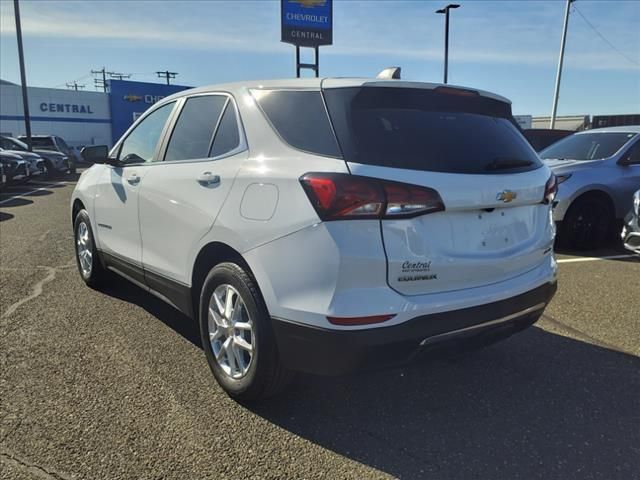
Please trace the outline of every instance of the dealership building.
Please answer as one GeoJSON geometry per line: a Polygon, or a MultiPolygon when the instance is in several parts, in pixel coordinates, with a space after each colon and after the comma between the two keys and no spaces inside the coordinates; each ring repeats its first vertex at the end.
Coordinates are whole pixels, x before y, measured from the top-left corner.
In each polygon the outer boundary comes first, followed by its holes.
{"type": "MultiPolygon", "coordinates": [[[[56,135],[62,137],[70,146],[100,145],[112,145],[133,122],[139,116],[154,103],[167,96],[191,87],[119,80],[108,80],[107,92],[98,92],[32,87],[27,88],[32,134],[56,135]]],[[[22,91],[19,85],[0,80],[0,134],[8,136],[17,136],[25,134],[22,91]]]]}

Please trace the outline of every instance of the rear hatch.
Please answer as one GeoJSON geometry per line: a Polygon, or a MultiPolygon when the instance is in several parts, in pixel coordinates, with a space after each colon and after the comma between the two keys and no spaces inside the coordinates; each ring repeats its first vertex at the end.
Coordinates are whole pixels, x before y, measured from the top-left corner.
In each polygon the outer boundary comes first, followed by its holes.
{"type": "Polygon", "coordinates": [[[548,205],[543,202],[550,173],[513,123],[510,103],[474,91],[448,87],[429,88],[397,87],[390,83],[342,88],[325,88],[324,95],[330,117],[344,157],[352,174],[425,187],[437,191],[445,210],[403,218],[387,215],[380,223],[388,265],[388,284],[402,294],[413,295],[452,291],[500,282],[524,273],[538,266],[550,250],[553,236],[548,205]]]}

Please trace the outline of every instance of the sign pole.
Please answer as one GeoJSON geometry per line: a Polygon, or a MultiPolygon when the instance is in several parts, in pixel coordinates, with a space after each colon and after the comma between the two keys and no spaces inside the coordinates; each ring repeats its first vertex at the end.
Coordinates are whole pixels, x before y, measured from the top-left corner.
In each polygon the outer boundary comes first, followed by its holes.
{"type": "Polygon", "coordinates": [[[300,46],[298,45],[295,46],[296,58],[296,78],[300,78],[300,46]]]}

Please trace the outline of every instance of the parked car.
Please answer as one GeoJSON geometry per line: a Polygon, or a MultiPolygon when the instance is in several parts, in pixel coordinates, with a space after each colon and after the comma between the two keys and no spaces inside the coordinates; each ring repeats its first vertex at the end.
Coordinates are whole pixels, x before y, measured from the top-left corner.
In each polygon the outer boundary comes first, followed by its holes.
{"type": "Polygon", "coordinates": [[[5,151],[0,151],[0,161],[3,165],[3,171],[5,178],[5,185],[9,185],[16,182],[21,182],[28,178],[28,162],[24,160],[19,156],[5,151]]]}
{"type": "Polygon", "coordinates": [[[637,254],[640,254],[640,190],[634,192],[632,208],[625,218],[625,224],[623,228],[621,236],[625,247],[629,250],[637,254]]]}
{"type": "Polygon", "coordinates": [[[0,162],[0,189],[4,189],[4,188],[8,183],[9,181],[8,172],[5,171],[5,167],[3,162],[0,162]]]}
{"type": "Polygon", "coordinates": [[[589,130],[576,133],[559,141],[541,152],[540,156],[556,175],[560,186],[554,203],[553,218],[559,224],[558,239],[569,247],[577,249],[591,249],[599,247],[605,243],[614,225],[623,219],[628,210],[628,200],[640,185],[640,125],[589,130]]]}
{"type": "Polygon", "coordinates": [[[38,155],[34,153],[26,151],[6,150],[0,146],[0,151],[10,153],[18,156],[27,162],[27,169],[28,177],[24,180],[25,182],[29,180],[37,178],[44,174],[46,177],[47,169],[44,159],[38,155]]]}
{"type": "Polygon", "coordinates": [[[539,152],[561,139],[573,134],[576,132],[571,130],[549,129],[524,129],[523,133],[525,137],[536,151],[539,152]]]}
{"type": "MultiPolygon", "coordinates": [[[[75,154],[61,137],[53,135],[32,135],[32,147],[34,150],[41,151],[58,152],[65,157],[66,165],[66,171],[75,175],[76,169],[75,154]]],[[[17,138],[23,142],[27,140],[26,136],[21,136],[17,138]]]]}
{"type": "MultiPolygon", "coordinates": [[[[67,156],[58,152],[44,149],[34,148],[32,152],[40,156],[45,162],[45,177],[51,177],[56,173],[60,173],[70,171],[70,164],[67,156]]],[[[20,140],[12,137],[0,136],[0,147],[7,150],[13,151],[16,153],[21,154],[24,152],[28,152],[28,148],[27,144],[20,140]]]]}
{"type": "Polygon", "coordinates": [[[510,101],[489,92],[435,84],[373,79],[304,79],[227,84],[185,91],[163,99],[145,112],[113,147],[85,147],[83,157],[96,164],[82,174],[72,196],[71,209],[78,271],[86,284],[96,288],[112,270],[198,320],[206,357],[217,382],[233,397],[244,400],[258,399],[281,390],[294,371],[333,375],[405,362],[419,353],[447,345],[486,344],[528,327],[538,319],[556,290],[556,263],[552,250],[555,232],[550,211],[556,188],[555,178],[513,124],[510,101]]]}

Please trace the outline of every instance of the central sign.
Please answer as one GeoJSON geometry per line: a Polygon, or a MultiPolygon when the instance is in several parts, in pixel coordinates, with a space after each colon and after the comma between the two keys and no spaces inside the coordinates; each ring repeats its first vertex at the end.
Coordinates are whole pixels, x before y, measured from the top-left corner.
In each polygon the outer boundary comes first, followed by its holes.
{"type": "Polygon", "coordinates": [[[333,25],[332,18],[332,0],[281,0],[281,41],[298,46],[313,47],[332,44],[332,29],[333,25]]]}

